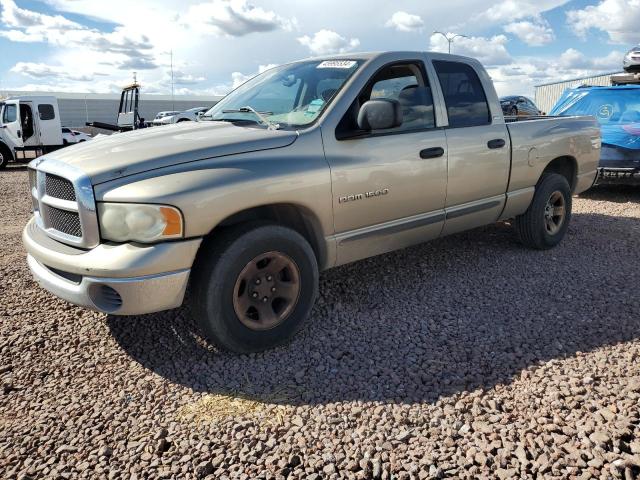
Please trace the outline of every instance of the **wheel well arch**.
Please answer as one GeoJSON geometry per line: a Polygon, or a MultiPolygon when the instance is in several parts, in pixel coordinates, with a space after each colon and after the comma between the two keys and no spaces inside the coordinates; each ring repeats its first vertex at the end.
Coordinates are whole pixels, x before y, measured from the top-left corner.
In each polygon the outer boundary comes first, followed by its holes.
{"type": "Polygon", "coordinates": [[[575,158],[570,156],[564,156],[553,159],[551,162],[549,162],[543,171],[540,178],[545,174],[550,173],[556,173],[566,177],[572,192],[574,191],[577,179],[577,162],[575,158]]]}
{"type": "Polygon", "coordinates": [[[287,203],[278,203],[258,206],[245,209],[230,215],[220,222],[207,234],[207,238],[215,238],[216,233],[223,229],[243,223],[258,221],[268,221],[290,228],[300,234],[308,241],[314,252],[320,268],[324,265],[327,259],[327,253],[320,221],[312,211],[302,205],[287,203]]]}
{"type": "Polygon", "coordinates": [[[15,160],[13,153],[11,149],[7,144],[2,141],[0,141],[0,152],[4,154],[8,154],[8,161],[12,161],[15,160]]]}

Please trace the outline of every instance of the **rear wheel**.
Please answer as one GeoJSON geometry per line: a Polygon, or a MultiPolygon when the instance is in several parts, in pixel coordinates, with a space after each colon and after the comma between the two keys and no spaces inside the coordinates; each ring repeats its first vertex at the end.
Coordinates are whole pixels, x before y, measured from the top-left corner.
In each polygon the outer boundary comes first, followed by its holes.
{"type": "Polygon", "coordinates": [[[515,219],[515,228],[522,243],[527,246],[538,249],[548,249],[557,245],[563,238],[570,222],[572,205],[571,189],[565,177],[558,174],[545,174],[536,188],[535,194],[531,204],[526,212],[515,219]]]}
{"type": "Polygon", "coordinates": [[[241,353],[255,352],[276,346],[287,341],[299,330],[314,304],[318,286],[318,267],[314,253],[309,244],[300,234],[287,228],[271,224],[259,225],[246,224],[226,231],[210,244],[203,246],[197,260],[192,285],[192,309],[203,332],[214,343],[226,349],[241,353]]]}

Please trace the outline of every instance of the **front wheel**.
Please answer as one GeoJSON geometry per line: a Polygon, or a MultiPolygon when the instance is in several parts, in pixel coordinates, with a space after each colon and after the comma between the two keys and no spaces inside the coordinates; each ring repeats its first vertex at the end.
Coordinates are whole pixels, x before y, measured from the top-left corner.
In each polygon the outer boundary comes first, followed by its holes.
{"type": "Polygon", "coordinates": [[[10,160],[10,154],[7,148],[3,148],[0,144],[0,170],[5,169],[10,160]]]}
{"type": "Polygon", "coordinates": [[[557,174],[545,174],[536,188],[533,200],[526,212],[515,219],[515,227],[521,242],[528,247],[544,250],[556,246],[565,236],[571,217],[572,202],[571,191],[569,184],[564,176],[557,174]]]}
{"type": "Polygon", "coordinates": [[[199,325],[209,340],[223,348],[240,353],[256,352],[282,344],[288,340],[298,331],[309,314],[317,296],[319,274],[315,254],[307,241],[299,233],[284,227],[270,224],[262,225],[245,224],[228,230],[202,247],[197,259],[192,285],[192,309],[199,325]]]}

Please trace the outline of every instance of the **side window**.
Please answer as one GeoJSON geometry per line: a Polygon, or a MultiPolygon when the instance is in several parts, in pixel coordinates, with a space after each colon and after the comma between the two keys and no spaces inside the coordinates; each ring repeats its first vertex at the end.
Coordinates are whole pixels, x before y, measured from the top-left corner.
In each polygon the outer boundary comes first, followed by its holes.
{"type": "Polygon", "coordinates": [[[486,125],[491,123],[490,111],[484,90],[477,74],[471,66],[463,63],[446,61],[434,61],[433,64],[436,70],[443,92],[449,120],[449,126],[454,128],[486,125]]]}
{"type": "Polygon", "coordinates": [[[55,119],[55,111],[53,105],[47,104],[39,104],[38,107],[39,116],[41,120],[51,120],[55,119]]]}
{"type": "Polygon", "coordinates": [[[17,110],[16,105],[12,104],[5,105],[5,106],[3,114],[3,123],[11,123],[16,121],[17,119],[17,110]]]}
{"type": "Polygon", "coordinates": [[[403,123],[389,132],[398,132],[425,129],[435,127],[435,119],[431,89],[425,77],[422,65],[414,64],[400,64],[389,66],[378,72],[358,98],[360,105],[371,99],[391,99],[399,102],[403,113],[403,123]]]}

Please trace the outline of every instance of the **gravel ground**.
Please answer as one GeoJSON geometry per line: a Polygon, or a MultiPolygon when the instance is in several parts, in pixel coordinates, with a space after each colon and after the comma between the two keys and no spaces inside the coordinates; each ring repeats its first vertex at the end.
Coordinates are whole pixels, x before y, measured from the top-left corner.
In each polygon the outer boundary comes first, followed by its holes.
{"type": "Polygon", "coordinates": [[[541,253],[518,246],[508,225],[496,225],[328,271],[321,278],[321,295],[308,327],[288,346],[257,355],[238,356],[214,350],[202,342],[185,309],[136,318],[108,316],[70,306],[39,289],[29,276],[19,235],[29,216],[26,172],[19,167],[0,173],[0,244],[0,478],[384,478],[640,478],[640,272],[640,188],[598,189],[574,201],[574,216],[567,238],[557,249],[541,253]]]}

